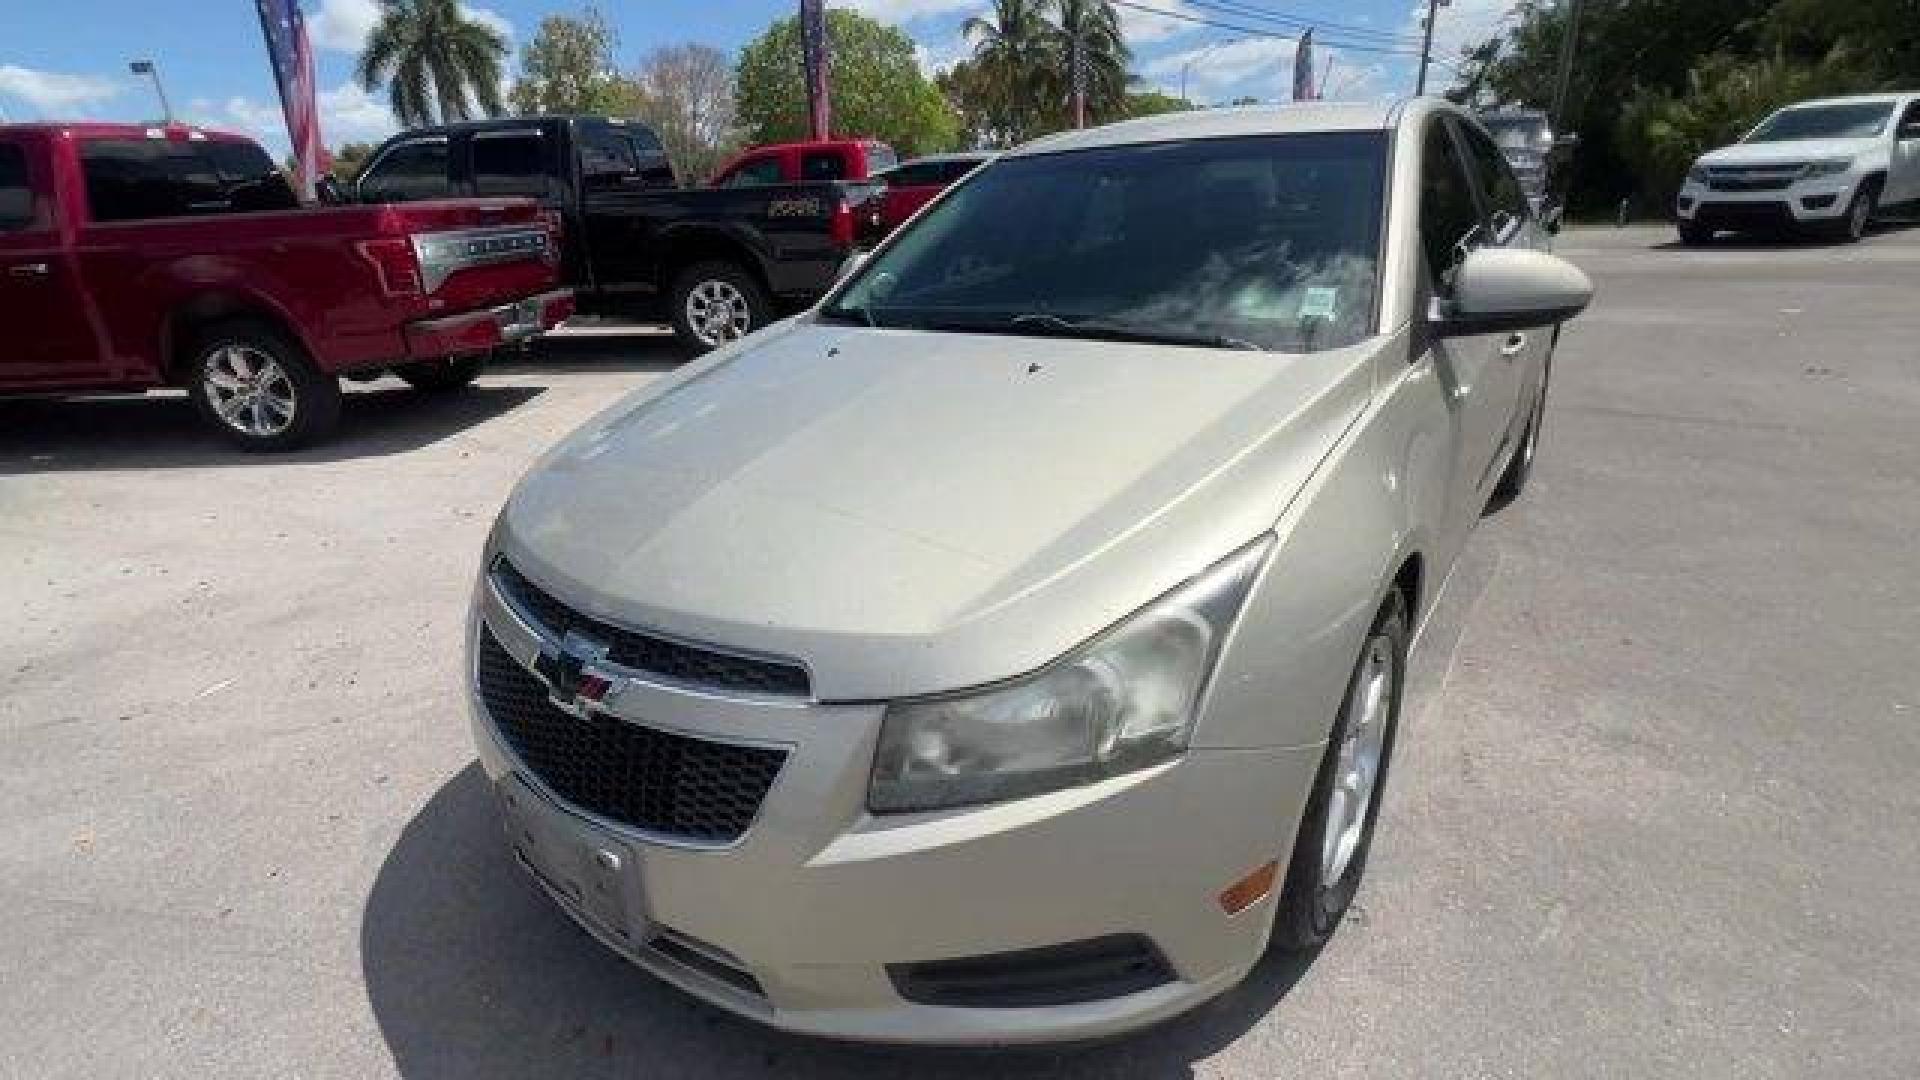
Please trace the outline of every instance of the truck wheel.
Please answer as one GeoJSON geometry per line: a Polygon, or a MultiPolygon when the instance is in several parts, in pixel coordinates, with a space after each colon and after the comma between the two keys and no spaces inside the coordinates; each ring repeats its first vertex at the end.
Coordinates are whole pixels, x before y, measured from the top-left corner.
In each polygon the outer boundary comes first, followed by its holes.
{"type": "Polygon", "coordinates": [[[273,326],[254,320],[238,319],[211,324],[196,337],[187,382],[190,394],[202,416],[225,437],[246,451],[285,451],[304,445],[331,431],[339,417],[341,395],[337,379],[320,371],[297,343],[273,326]]]}
{"type": "Polygon", "coordinates": [[[1864,238],[1878,210],[1880,183],[1878,177],[1870,177],[1861,183],[1842,218],[1828,228],[1830,238],[1843,243],[1854,243],[1864,238]]]}
{"type": "Polygon", "coordinates": [[[770,322],[772,307],[764,292],[751,275],[734,263],[716,260],[695,264],[678,275],[671,290],[672,324],[677,337],[686,346],[701,354],[751,333],[770,322]]]}
{"type": "Polygon", "coordinates": [[[398,365],[393,373],[417,390],[432,393],[444,393],[464,388],[475,380],[482,370],[486,357],[482,354],[398,365]]]}

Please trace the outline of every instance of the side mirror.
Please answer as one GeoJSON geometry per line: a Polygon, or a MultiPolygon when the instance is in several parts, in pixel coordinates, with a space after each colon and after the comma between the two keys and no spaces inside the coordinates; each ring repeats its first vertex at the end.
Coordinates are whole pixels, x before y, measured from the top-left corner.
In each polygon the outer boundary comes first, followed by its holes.
{"type": "Polygon", "coordinates": [[[1591,301],[1594,286],[1586,274],[1569,262],[1551,254],[1530,249],[1482,248],[1469,252],[1455,272],[1451,299],[1436,299],[1428,320],[1432,329],[1443,337],[1504,333],[1559,323],[1580,314],[1591,301]]]}
{"type": "Polygon", "coordinates": [[[333,206],[344,205],[350,201],[347,191],[331,173],[323,173],[316,182],[315,187],[317,199],[322,205],[333,206]]]}
{"type": "Polygon", "coordinates": [[[835,284],[843,282],[851,277],[865,261],[868,255],[866,250],[856,249],[849,254],[842,263],[836,275],[835,284]]]}

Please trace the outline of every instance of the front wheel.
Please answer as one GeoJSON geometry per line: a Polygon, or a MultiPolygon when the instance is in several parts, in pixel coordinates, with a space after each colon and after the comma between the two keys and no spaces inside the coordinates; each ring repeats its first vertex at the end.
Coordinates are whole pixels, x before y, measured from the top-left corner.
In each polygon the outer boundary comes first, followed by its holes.
{"type": "Polygon", "coordinates": [[[432,393],[442,393],[461,389],[472,383],[480,374],[485,362],[484,355],[476,355],[400,365],[394,368],[394,374],[417,390],[432,393]]]}
{"type": "Polygon", "coordinates": [[[273,326],[256,320],[234,319],[209,326],[197,336],[187,380],[190,395],[203,418],[230,441],[247,451],[266,452],[289,450],[310,443],[331,430],[339,418],[341,394],[337,379],[317,369],[300,345],[273,326]]]}
{"type": "Polygon", "coordinates": [[[1351,903],[1365,867],[1397,728],[1409,635],[1408,600],[1396,589],[1383,601],[1362,648],[1300,824],[1288,866],[1285,887],[1276,910],[1272,941],[1283,949],[1302,950],[1317,947],[1327,940],[1351,903]]]}
{"type": "Polygon", "coordinates": [[[672,323],[676,335],[683,345],[697,352],[703,353],[750,334],[771,321],[772,305],[753,276],[734,263],[716,260],[694,264],[676,277],[671,291],[672,323]]]}
{"type": "Polygon", "coordinates": [[[1864,238],[1878,209],[1878,185],[1874,179],[1868,179],[1860,185],[1841,220],[1831,228],[1831,238],[1843,243],[1854,243],[1864,238]]]}

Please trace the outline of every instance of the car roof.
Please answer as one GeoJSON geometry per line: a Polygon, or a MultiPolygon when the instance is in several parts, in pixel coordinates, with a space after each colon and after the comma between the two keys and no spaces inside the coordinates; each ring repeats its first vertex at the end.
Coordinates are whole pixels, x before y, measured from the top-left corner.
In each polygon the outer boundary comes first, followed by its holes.
{"type": "Polygon", "coordinates": [[[1417,104],[1425,108],[1452,108],[1441,101],[1423,98],[1408,102],[1358,103],[1305,102],[1273,106],[1228,107],[1167,113],[1043,137],[1009,152],[1009,157],[1167,141],[1290,133],[1387,130],[1401,121],[1406,105],[1417,104]]]}
{"type": "Polygon", "coordinates": [[[1897,104],[1912,99],[1916,94],[1908,92],[1887,92],[1869,94],[1847,95],[1815,99],[1795,103],[1782,107],[1781,111],[1840,104],[1897,104]]]}
{"type": "Polygon", "coordinates": [[[184,140],[253,143],[253,138],[242,134],[182,124],[139,124],[85,121],[68,123],[47,122],[0,124],[0,133],[40,132],[83,139],[184,140]]]}

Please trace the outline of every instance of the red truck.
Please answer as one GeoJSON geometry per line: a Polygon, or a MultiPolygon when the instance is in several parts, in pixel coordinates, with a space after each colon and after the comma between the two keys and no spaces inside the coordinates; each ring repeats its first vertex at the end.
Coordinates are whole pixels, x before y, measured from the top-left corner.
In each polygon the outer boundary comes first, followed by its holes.
{"type": "Polygon", "coordinates": [[[10,339],[0,350],[0,394],[89,393],[183,386],[211,426],[247,450],[286,450],[324,435],[339,415],[341,377],[365,379],[389,370],[423,391],[448,390],[471,382],[488,350],[552,327],[572,313],[572,293],[561,287],[555,220],[528,199],[451,199],[392,205],[302,207],[265,152],[245,138],[198,129],[100,124],[0,125],[0,320],[10,339]]]}
{"type": "Polygon", "coordinates": [[[890,146],[878,140],[851,138],[816,141],[768,144],[747,149],[724,163],[711,180],[711,187],[742,187],[834,181],[863,181],[897,164],[897,156],[890,146]]]}

